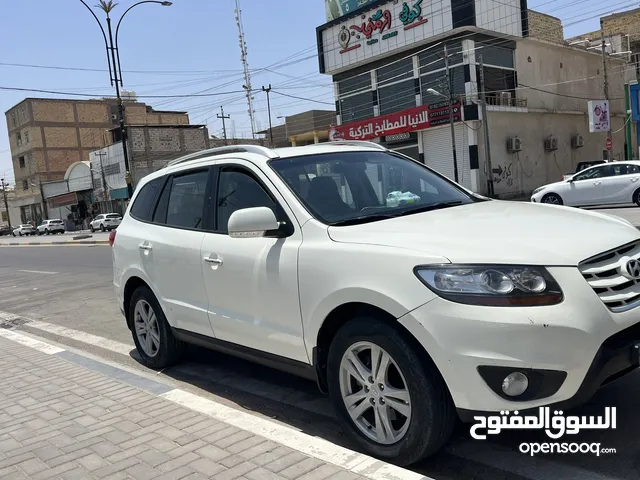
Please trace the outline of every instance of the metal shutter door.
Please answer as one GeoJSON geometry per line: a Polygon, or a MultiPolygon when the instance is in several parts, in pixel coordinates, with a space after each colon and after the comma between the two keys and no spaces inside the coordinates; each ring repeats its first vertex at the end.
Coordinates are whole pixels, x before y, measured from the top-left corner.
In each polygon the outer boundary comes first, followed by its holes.
{"type": "MultiPolygon", "coordinates": [[[[450,125],[440,127],[432,128],[422,131],[422,139],[425,164],[450,179],[454,181],[454,172],[450,125]]],[[[456,124],[455,129],[458,164],[459,183],[470,189],[471,185],[467,130],[465,124],[456,124]]]]}

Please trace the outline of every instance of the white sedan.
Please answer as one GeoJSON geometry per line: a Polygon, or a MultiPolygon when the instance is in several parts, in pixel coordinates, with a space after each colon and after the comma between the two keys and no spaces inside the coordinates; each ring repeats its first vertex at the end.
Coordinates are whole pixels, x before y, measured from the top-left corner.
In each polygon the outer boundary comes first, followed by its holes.
{"type": "Polygon", "coordinates": [[[122,219],[121,215],[116,213],[109,213],[107,214],[100,214],[95,217],[89,224],[91,232],[98,230],[104,231],[109,230],[109,231],[118,227],[122,219]]]}
{"type": "Polygon", "coordinates": [[[613,204],[629,204],[634,203],[640,206],[640,161],[622,161],[589,167],[575,174],[565,180],[540,187],[534,191],[531,197],[531,202],[573,206],[589,206],[613,204]]]}
{"type": "Polygon", "coordinates": [[[36,235],[36,230],[32,225],[28,224],[21,224],[14,229],[12,233],[15,238],[15,236],[32,235],[36,235]]]}

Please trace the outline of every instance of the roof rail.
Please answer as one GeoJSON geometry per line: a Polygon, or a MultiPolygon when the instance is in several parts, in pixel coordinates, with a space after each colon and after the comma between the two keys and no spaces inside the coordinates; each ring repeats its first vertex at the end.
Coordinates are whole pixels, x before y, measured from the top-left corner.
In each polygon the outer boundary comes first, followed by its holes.
{"type": "Polygon", "coordinates": [[[240,152],[247,153],[252,153],[268,157],[269,158],[279,158],[279,155],[274,151],[266,147],[255,145],[235,145],[231,146],[226,146],[207,149],[184,156],[171,161],[166,166],[172,166],[186,162],[217,155],[221,155],[229,153],[236,153],[240,152]]]}
{"type": "Polygon", "coordinates": [[[326,143],[334,145],[353,146],[359,146],[366,147],[375,148],[379,150],[389,150],[382,145],[378,143],[367,141],[345,140],[340,140],[336,141],[331,141],[326,143]]]}

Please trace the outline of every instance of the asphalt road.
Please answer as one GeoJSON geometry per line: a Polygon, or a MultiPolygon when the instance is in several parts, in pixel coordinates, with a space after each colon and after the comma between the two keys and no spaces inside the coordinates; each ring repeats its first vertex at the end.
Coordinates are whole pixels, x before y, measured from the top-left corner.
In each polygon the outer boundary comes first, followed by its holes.
{"type": "MultiPolygon", "coordinates": [[[[0,312],[16,313],[20,318],[4,323],[133,368],[145,369],[137,361],[131,338],[115,300],[111,284],[111,249],[107,246],[74,246],[70,247],[8,247],[0,249],[0,312]]],[[[600,390],[588,405],[570,413],[580,415],[603,415],[605,405],[618,407],[617,430],[581,433],[561,441],[600,442],[603,448],[617,448],[616,455],[539,455],[533,458],[518,452],[520,442],[549,441],[544,435],[517,432],[505,433],[484,441],[472,440],[467,428],[461,425],[445,451],[412,468],[435,479],[485,480],[556,479],[625,479],[640,478],[640,418],[636,410],[640,402],[640,376],[635,373],[600,390]]],[[[337,423],[329,400],[318,392],[313,383],[220,354],[193,347],[185,364],[159,372],[182,388],[287,424],[311,434],[353,448],[337,423]]]]}

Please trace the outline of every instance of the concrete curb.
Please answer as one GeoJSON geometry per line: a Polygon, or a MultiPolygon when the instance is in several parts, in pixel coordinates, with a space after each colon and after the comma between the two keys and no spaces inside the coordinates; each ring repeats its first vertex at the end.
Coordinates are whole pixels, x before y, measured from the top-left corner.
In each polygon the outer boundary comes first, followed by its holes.
{"type": "Polygon", "coordinates": [[[20,242],[4,243],[0,243],[0,247],[7,246],[53,246],[76,245],[109,245],[109,240],[93,240],[91,241],[72,241],[50,242],[20,242]]]}

